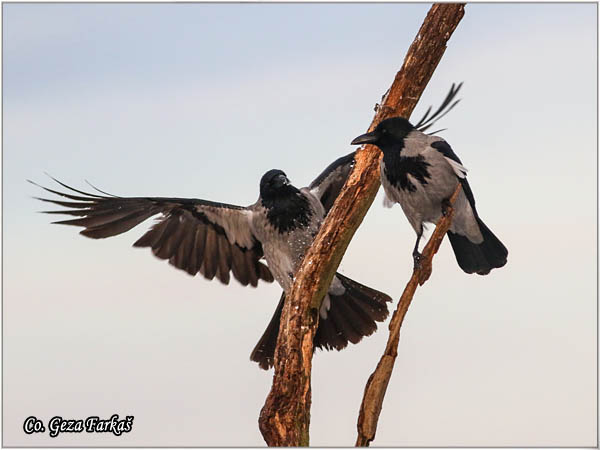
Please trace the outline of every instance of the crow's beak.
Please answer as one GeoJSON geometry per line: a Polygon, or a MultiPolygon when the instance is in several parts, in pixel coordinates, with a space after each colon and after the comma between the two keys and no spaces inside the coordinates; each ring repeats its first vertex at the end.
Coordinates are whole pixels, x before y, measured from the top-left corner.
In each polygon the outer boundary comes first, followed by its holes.
{"type": "Polygon", "coordinates": [[[277,187],[281,187],[287,185],[291,184],[290,183],[289,179],[284,175],[278,175],[276,178],[276,185],[277,187]]]}
{"type": "Polygon", "coordinates": [[[372,131],[372,132],[361,135],[355,138],[351,143],[351,145],[365,144],[369,144],[375,143],[378,139],[379,138],[378,134],[374,131],[372,131]]]}

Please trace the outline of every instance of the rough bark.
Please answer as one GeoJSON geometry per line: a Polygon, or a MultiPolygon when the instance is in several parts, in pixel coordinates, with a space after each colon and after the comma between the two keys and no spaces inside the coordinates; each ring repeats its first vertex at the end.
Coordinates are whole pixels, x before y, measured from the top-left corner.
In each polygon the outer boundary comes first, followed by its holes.
{"type": "MultiPolygon", "coordinates": [[[[427,281],[432,271],[432,260],[450,226],[454,212],[453,208],[448,208],[447,213],[437,224],[435,230],[423,251],[420,267],[414,271],[400,299],[389,325],[389,336],[385,350],[376,368],[367,381],[360,410],[357,426],[358,434],[356,446],[368,446],[375,436],[378,421],[381,411],[385,394],[393,369],[397,354],[400,330],[403,320],[412,300],[417,287],[427,281]]],[[[462,187],[459,183],[450,199],[450,204],[453,205],[462,187]]]]}
{"type": "MultiPolygon", "coordinates": [[[[369,145],[357,152],[355,166],[347,181],[296,274],[294,285],[287,296],[283,311],[274,362],[274,375],[272,388],[260,413],[259,428],[268,446],[307,446],[309,442],[313,340],[318,324],[318,309],[328,287],[355,232],[373,201],[379,187],[379,169],[380,151],[369,145]]],[[[464,14],[464,4],[434,4],[430,10],[407,54],[402,67],[384,98],[368,130],[372,130],[382,119],[395,116],[409,117],[445,51],[446,43],[464,14]]]]}

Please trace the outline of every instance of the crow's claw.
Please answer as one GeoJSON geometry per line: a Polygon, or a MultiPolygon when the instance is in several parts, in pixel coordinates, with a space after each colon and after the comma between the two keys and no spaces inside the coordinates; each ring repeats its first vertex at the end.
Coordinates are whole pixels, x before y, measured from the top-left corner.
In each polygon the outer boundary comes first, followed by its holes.
{"type": "Polygon", "coordinates": [[[422,257],[421,253],[417,252],[413,252],[414,270],[418,270],[421,266],[421,257],[422,257]]]}
{"type": "Polygon", "coordinates": [[[445,218],[448,214],[449,210],[452,206],[449,200],[450,199],[443,199],[441,203],[442,214],[445,218]]]}

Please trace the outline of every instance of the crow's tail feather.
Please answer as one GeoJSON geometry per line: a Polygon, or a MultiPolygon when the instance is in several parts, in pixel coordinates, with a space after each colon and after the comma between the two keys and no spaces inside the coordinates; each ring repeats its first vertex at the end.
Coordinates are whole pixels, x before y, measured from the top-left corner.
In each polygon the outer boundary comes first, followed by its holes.
{"type": "Polygon", "coordinates": [[[250,355],[250,360],[257,362],[262,369],[267,370],[274,365],[274,355],[280,324],[280,320],[285,298],[285,292],[282,292],[280,300],[278,305],[269,324],[250,355]]]}
{"type": "Polygon", "coordinates": [[[326,319],[320,318],[319,325],[314,340],[314,346],[318,348],[341,350],[347,346],[349,341],[356,344],[365,336],[371,335],[377,328],[376,322],[384,321],[388,315],[387,303],[392,301],[391,297],[383,293],[363,285],[338,273],[337,277],[345,289],[338,295],[329,292],[330,304],[326,319]]]}
{"type": "Polygon", "coordinates": [[[467,273],[477,273],[481,275],[488,274],[492,269],[501,267],[506,264],[508,252],[506,248],[502,243],[483,222],[480,218],[476,217],[481,232],[484,238],[482,243],[478,244],[472,243],[467,237],[454,233],[450,231],[447,233],[454,251],[456,259],[461,269],[467,273]]]}
{"type": "MultiPolygon", "coordinates": [[[[381,322],[388,316],[387,302],[393,301],[388,295],[365,286],[338,273],[336,276],[344,287],[344,291],[338,295],[329,292],[330,306],[326,319],[320,317],[318,327],[313,341],[315,348],[320,348],[341,350],[347,346],[348,342],[357,343],[365,336],[371,335],[377,328],[376,322],[381,322]]],[[[274,358],[274,353],[279,330],[281,313],[284,305],[285,294],[283,292],[278,306],[267,328],[252,352],[250,359],[258,363],[261,368],[266,370],[273,366],[274,358]]]]}

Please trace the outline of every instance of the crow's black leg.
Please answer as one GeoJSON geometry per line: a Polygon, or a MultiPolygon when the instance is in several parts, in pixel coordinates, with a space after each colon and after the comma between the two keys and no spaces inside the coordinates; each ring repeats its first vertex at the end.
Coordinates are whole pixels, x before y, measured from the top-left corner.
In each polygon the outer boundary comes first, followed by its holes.
{"type": "Polygon", "coordinates": [[[422,225],[421,224],[420,230],[417,234],[417,237],[414,249],[412,254],[413,256],[414,264],[414,268],[415,270],[419,268],[420,266],[421,254],[418,250],[421,237],[422,237],[423,229],[422,225]]]}
{"type": "Polygon", "coordinates": [[[447,217],[448,211],[452,206],[449,199],[447,198],[445,199],[443,199],[441,203],[442,214],[445,218],[446,215],[447,217]]]}

